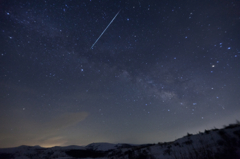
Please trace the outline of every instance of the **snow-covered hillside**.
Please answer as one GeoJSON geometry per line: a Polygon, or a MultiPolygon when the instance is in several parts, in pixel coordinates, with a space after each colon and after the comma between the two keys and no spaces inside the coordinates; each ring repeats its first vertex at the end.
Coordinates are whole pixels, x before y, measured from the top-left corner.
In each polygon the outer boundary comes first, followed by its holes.
{"type": "Polygon", "coordinates": [[[239,122],[236,124],[232,124],[222,129],[218,129],[206,130],[195,135],[189,134],[183,137],[172,142],[159,143],[155,144],[136,145],[130,144],[121,144],[99,143],[93,143],[86,146],[74,146],[60,147],[44,148],[37,146],[22,146],[14,148],[8,148],[0,149],[0,159],[72,159],[76,158],[81,159],[89,158],[104,159],[240,159],[240,126],[239,122]]]}

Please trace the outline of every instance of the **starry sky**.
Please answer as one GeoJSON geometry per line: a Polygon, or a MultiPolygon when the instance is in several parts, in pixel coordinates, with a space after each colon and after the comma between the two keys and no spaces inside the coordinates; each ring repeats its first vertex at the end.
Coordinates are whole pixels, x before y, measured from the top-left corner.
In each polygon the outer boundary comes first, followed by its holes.
{"type": "Polygon", "coordinates": [[[85,145],[95,142],[126,143],[154,143],[174,140],[188,133],[196,133],[200,131],[233,123],[240,118],[240,2],[236,0],[204,0],[200,1],[192,0],[173,1],[163,0],[80,0],[0,0],[0,7],[0,141],[0,147],[12,147],[22,145],[39,145],[44,147],[74,145],[85,145]]]}

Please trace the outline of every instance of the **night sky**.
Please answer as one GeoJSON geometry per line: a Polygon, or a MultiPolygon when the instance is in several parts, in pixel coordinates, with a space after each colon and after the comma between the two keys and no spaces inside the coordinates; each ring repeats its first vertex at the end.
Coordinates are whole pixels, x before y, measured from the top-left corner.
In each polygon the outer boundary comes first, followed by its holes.
{"type": "Polygon", "coordinates": [[[190,133],[195,133],[216,127],[220,128],[224,125],[232,123],[240,119],[240,2],[236,0],[231,1],[227,0],[203,0],[199,1],[191,0],[172,1],[164,0],[53,0],[0,0],[0,7],[0,147],[10,147],[22,145],[39,145],[44,147],[74,145],[86,145],[93,142],[128,143],[138,144],[171,141],[190,133]],[[101,34],[102,35],[93,47],[92,46],[101,34]]]}

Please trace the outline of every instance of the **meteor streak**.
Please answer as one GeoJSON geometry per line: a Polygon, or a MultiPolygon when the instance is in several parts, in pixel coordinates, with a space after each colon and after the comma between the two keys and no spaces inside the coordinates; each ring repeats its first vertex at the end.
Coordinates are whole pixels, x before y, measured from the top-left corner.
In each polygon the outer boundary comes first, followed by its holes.
{"type": "Polygon", "coordinates": [[[91,47],[90,49],[93,49],[94,46],[104,33],[114,20],[117,16],[121,10],[121,8],[111,21],[101,34],[95,42],[91,47]]]}

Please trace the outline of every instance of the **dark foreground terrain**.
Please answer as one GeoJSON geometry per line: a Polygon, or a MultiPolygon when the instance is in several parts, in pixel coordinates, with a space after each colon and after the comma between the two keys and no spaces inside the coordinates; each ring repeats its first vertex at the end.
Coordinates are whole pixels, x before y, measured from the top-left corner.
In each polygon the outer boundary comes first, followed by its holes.
{"type": "Polygon", "coordinates": [[[197,134],[193,135],[189,133],[185,136],[172,142],[168,142],[153,144],[136,145],[130,144],[121,144],[99,143],[93,143],[89,145],[85,146],[73,146],[61,147],[43,148],[39,146],[22,146],[14,148],[8,148],[0,149],[0,159],[76,159],[74,158],[82,159],[86,158],[105,159],[240,159],[240,123],[238,122],[235,124],[231,124],[221,129],[206,130],[197,134]]]}

